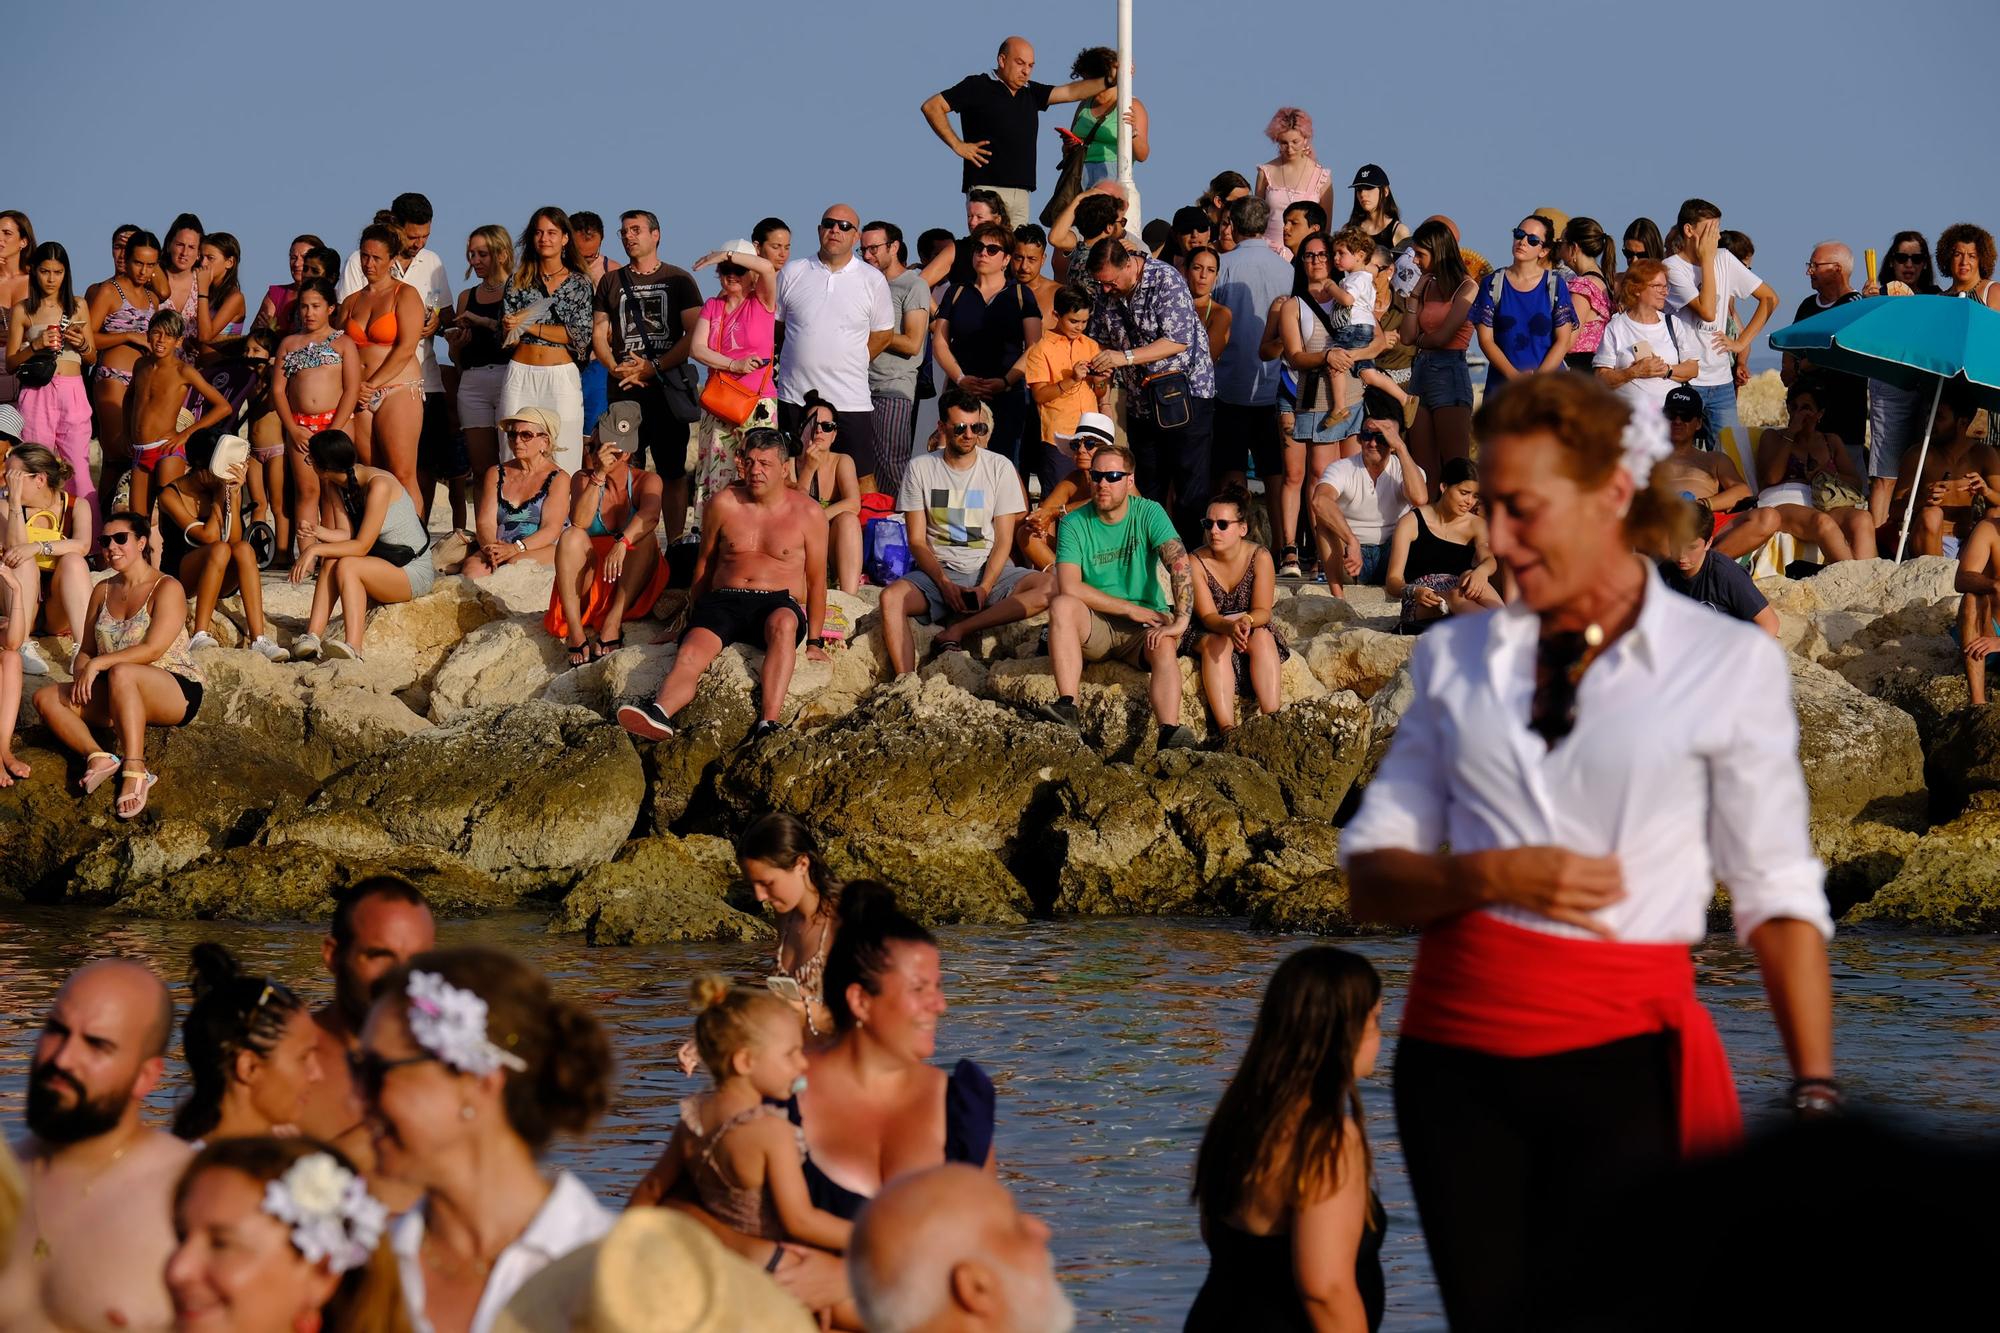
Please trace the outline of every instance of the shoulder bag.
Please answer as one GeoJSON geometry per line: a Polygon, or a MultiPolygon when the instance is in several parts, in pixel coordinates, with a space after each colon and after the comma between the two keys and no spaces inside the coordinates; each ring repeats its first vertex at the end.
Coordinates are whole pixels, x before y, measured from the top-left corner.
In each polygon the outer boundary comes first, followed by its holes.
{"type": "MultiPolygon", "coordinates": [[[[665,370],[655,369],[660,387],[667,406],[675,419],[684,423],[692,423],[698,420],[703,409],[698,396],[700,385],[691,357],[678,365],[665,370]]],[[[673,348],[671,343],[664,347],[659,347],[641,327],[641,340],[648,359],[655,362],[673,348]]],[[[618,269],[622,290],[630,306],[636,308],[635,286],[627,266],[618,269]]]]}

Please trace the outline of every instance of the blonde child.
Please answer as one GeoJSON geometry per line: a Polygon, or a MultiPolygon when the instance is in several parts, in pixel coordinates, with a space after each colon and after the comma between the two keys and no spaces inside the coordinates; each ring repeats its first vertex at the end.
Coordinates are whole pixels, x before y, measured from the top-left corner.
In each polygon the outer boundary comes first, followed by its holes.
{"type": "MultiPolygon", "coordinates": [[[[1348,227],[1335,234],[1331,242],[1331,260],[1338,277],[1332,300],[1347,309],[1347,323],[1332,333],[1333,344],[1349,351],[1366,346],[1376,338],[1376,315],[1377,283],[1373,263],[1377,247],[1372,237],[1358,228],[1348,227]]],[[[1365,386],[1380,389],[1402,406],[1410,400],[1407,392],[1369,359],[1354,362],[1354,370],[1365,386]]],[[[1333,378],[1338,412],[1350,411],[1353,405],[1346,397],[1349,387],[1345,376],[1333,378]]]]}

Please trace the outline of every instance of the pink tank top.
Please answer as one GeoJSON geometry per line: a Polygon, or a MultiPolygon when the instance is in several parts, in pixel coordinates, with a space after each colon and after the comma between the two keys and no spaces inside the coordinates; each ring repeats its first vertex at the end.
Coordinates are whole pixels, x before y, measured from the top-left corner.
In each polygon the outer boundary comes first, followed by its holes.
{"type": "Polygon", "coordinates": [[[1611,315],[1617,312],[1602,278],[1595,274],[1579,274],[1570,278],[1568,283],[1579,319],[1578,330],[1571,348],[1572,355],[1596,352],[1599,346],[1611,315]]]}
{"type": "Polygon", "coordinates": [[[1325,166],[1315,163],[1312,173],[1303,190],[1285,189],[1278,184],[1278,174],[1281,170],[1287,174],[1296,173],[1297,165],[1280,168],[1276,162],[1264,164],[1262,172],[1266,187],[1264,196],[1271,212],[1264,239],[1289,260],[1292,253],[1281,245],[1284,211],[1294,203],[1305,202],[1318,203],[1331,185],[1331,173],[1325,166]]]}
{"type": "MultiPolygon", "coordinates": [[[[734,312],[728,311],[722,298],[711,298],[704,305],[700,315],[709,322],[708,347],[728,358],[762,358],[769,360],[774,356],[775,314],[754,295],[744,299],[734,312]]],[[[767,367],[740,377],[721,371],[713,372],[764,398],[773,397],[774,369],[767,367]]]]}

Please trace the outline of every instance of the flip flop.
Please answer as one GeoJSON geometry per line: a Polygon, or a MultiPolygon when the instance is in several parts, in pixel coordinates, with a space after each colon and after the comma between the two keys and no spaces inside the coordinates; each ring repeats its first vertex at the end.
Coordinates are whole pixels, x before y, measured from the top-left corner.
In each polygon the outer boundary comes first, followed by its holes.
{"type": "Polygon", "coordinates": [[[608,639],[592,639],[588,645],[592,651],[591,661],[601,660],[622,649],[624,643],[621,635],[617,637],[608,639]]]}
{"type": "Polygon", "coordinates": [[[121,794],[117,799],[115,814],[122,820],[132,820],[144,811],[150,791],[158,780],[158,775],[142,767],[121,769],[121,780],[133,777],[141,777],[145,780],[136,792],[121,794]],[[137,802],[129,811],[125,807],[131,801],[137,802]]]}
{"type": "Polygon", "coordinates": [[[121,761],[119,756],[104,751],[93,751],[86,758],[86,770],[80,784],[85,795],[93,794],[106,781],[117,774],[121,761]],[[101,759],[110,759],[114,762],[108,767],[97,769],[90,767],[101,759]]]}
{"type": "Polygon", "coordinates": [[[585,643],[573,646],[565,644],[567,651],[567,661],[568,667],[573,669],[589,663],[592,659],[590,649],[590,642],[587,638],[585,643]]]}

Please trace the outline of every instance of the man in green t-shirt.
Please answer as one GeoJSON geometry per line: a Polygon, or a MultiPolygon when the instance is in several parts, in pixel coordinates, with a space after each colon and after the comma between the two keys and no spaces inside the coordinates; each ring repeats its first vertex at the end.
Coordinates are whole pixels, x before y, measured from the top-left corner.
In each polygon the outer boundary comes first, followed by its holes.
{"type": "Polygon", "coordinates": [[[1192,748],[1194,736],[1179,724],[1182,678],[1178,663],[1179,641],[1189,625],[1193,598],[1192,572],[1188,553],[1161,504],[1136,495],[1134,454],[1125,446],[1107,443],[1091,455],[1092,505],[1075,510],[1061,520],[1057,546],[1058,594],[1050,605],[1049,650],[1059,699],[1037,710],[1041,716],[1074,728],[1078,725],[1077,694],[1084,662],[1114,657],[1137,667],[1143,663],[1151,673],[1150,699],[1161,729],[1161,748],[1192,748]],[[1166,565],[1172,585],[1171,606],[1160,586],[1155,565],[1166,565]]]}

